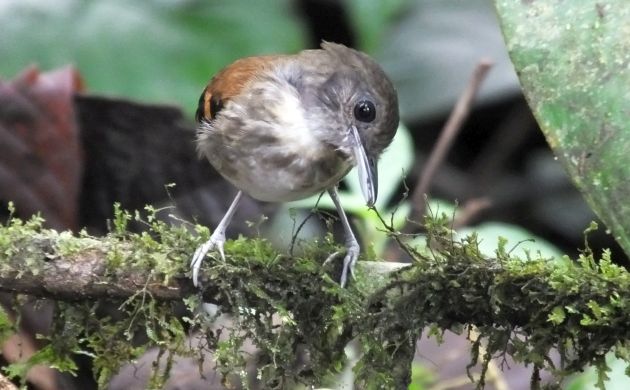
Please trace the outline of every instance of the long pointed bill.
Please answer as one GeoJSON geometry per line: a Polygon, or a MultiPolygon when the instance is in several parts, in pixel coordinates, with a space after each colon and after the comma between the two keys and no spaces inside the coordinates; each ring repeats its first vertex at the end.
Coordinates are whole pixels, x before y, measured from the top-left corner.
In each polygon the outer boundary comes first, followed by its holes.
{"type": "Polygon", "coordinates": [[[375,204],[377,198],[378,186],[377,167],[375,159],[368,157],[364,143],[356,127],[352,125],[351,130],[353,138],[353,151],[357,164],[360,186],[363,194],[368,206],[371,207],[375,204]]]}

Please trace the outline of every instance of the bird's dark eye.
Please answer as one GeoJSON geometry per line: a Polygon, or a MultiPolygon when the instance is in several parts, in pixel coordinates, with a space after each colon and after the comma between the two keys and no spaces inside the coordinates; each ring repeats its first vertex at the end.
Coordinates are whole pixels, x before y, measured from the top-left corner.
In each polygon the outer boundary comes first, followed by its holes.
{"type": "Polygon", "coordinates": [[[376,109],[374,103],[368,100],[362,100],[357,103],[354,108],[354,115],[357,120],[364,122],[371,122],[375,119],[376,115],[376,109]]]}

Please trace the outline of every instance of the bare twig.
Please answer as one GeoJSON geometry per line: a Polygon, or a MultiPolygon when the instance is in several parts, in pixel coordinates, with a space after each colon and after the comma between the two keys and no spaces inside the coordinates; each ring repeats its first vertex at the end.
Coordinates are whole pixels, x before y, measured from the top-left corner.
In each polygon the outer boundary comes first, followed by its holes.
{"type": "Polygon", "coordinates": [[[457,211],[457,213],[453,222],[452,227],[455,230],[459,229],[460,227],[468,225],[472,219],[476,217],[479,213],[490,207],[492,204],[489,198],[485,197],[481,197],[468,200],[457,211]]]}
{"type": "MultiPolygon", "coordinates": [[[[413,193],[411,198],[413,209],[410,220],[419,220],[425,212],[425,202],[424,195],[428,192],[435,173],[445,158],[448,152],[460,130],[470,111],[475,97],[485,77],[492,66],[492,62],[487,59],[482,59],[477,65],[466,88],[460,96],[452,112],[441,133],[436,145],[431,154],[426,164],[420,174],[417,186],[413,193]]],[[[405,227],[404,231],[408,232],[415,225],[407,223],[405,227]]]]}

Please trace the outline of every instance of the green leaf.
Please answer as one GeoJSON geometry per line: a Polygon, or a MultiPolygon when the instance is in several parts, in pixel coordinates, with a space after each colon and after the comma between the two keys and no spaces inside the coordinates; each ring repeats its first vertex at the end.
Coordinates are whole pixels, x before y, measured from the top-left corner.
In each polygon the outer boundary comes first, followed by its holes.
{"type": "Polygon", "coordinates": [[[615,238],[630,255],[630,205],[627,201],[627,195],[630,191],[630,165],[628,161],[630,146],[630,122],[628,115],[630,100],[630,72],[628,68],[630,48],[630,30],[627,25],[630,18],[630,2],[623,0],[606,1],[590,0],[576,0],[560,4],[554,0],[522,1],[496,0],[496,5],[511,58],[519,77],[526,97],[550,145],[592,208],[613,232],[615,238]]]}
{"type": "Polygon", "coordinates": [[[288,53],[300,50],[304,45],[304,35],[296,17],[292,17],[290,2],[273,0],[252,1],[242,0],[213,2],[205,1],[147,2],[116,0],[89,2],[78,0],[67,0],[58,2],[7,0],[0,7],[0,23],[2,30],[0,37],[0,76],[10,77],[33,62],[46,69],[74,63],[85,78],[89,89],[101,93],[120,95],[143,100],[181,105],[191,114],[196,108],[197,100],[205,84],[216,71],[239,57],[267,53],[288,53]]]}
{"type": "Polygon", "coordinates": [[[488,222],[474,227],[462,229],[458,231],[458,237],[464,237],[474,232],[477,234],[479,241],[478,245],[480,252],[490,257],[494,256],[496,250],[502,243],[505,250],[517,256],[530,253],[536,255],[534,258],[558,258],[562,257],[562,252],[556,247],[547,241],[535,235],[524,228],[514,225],[496,222],[488,222]]]}
{"type": "Polygon", "coordinates": [[[560,325],[565,320],[566,316],[564,309],[560,306],[556,306],[552,311],[552,312],[547,319],[555,325],[560,325]]]}
{"type": "MultiPolygon", "coordinates": [[[[610,368],[610,372],[606,373],[609,378],[604,384],[606,390],[625,390],[630,388],[630,377],[626,375],[625,369],[627,368],[628,363],[624,360],[615,358],[613,354],[609,353],[606,357],[606,362],[610,368]]],[[[593,390],[599,388],[597,385],[598,377],[594,367],[589,367],[585,372],[575,376],[571,380],[567,381],[567,384],[563,387],[568,390],[593,390]]]]}
{"type": "Polygon", "coordinates": [[[36,352],[25,362],[18,362],[7,365],[3,369],[7,376],[11,378],[24,378],[29,370],[34,366],[42,364],[58,370],[62,372],[66,372],[75,375],[78,368],[71,356],[65,354],[61,355],[57,354],[53,347],[50,344],[45,346],[36,352]]]}
{"type": "Polygon", "coordinates": [[[367,52],[372,52],[377,48],[382,46],[382,42],[389,26],[396,18],[397,14],[401,12],[406,5],[407,7],[411,0],[391,0],[385,1],[363,0],[352,0],[346,2],[351,18],[353,24],[358,33],[361,45],[361,49],[367,52]]]}

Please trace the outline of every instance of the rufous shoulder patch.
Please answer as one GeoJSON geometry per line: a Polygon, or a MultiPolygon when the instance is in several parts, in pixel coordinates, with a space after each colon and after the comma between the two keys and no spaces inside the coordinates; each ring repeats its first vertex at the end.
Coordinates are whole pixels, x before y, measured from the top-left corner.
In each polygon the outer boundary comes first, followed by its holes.
{"type": "Polygon", "coordinates": [[[217,73],[212,79],[206,87],[200,97],[196,114],[197,121],[205,120],[211,121],[225,104],[229,100],[240,93],[247,84],[257,75],[271,67],[280,58],[287,57],[282,55],[270,55],[268,56],[259,56],[242,58],[234,62],[217,73]]]}

